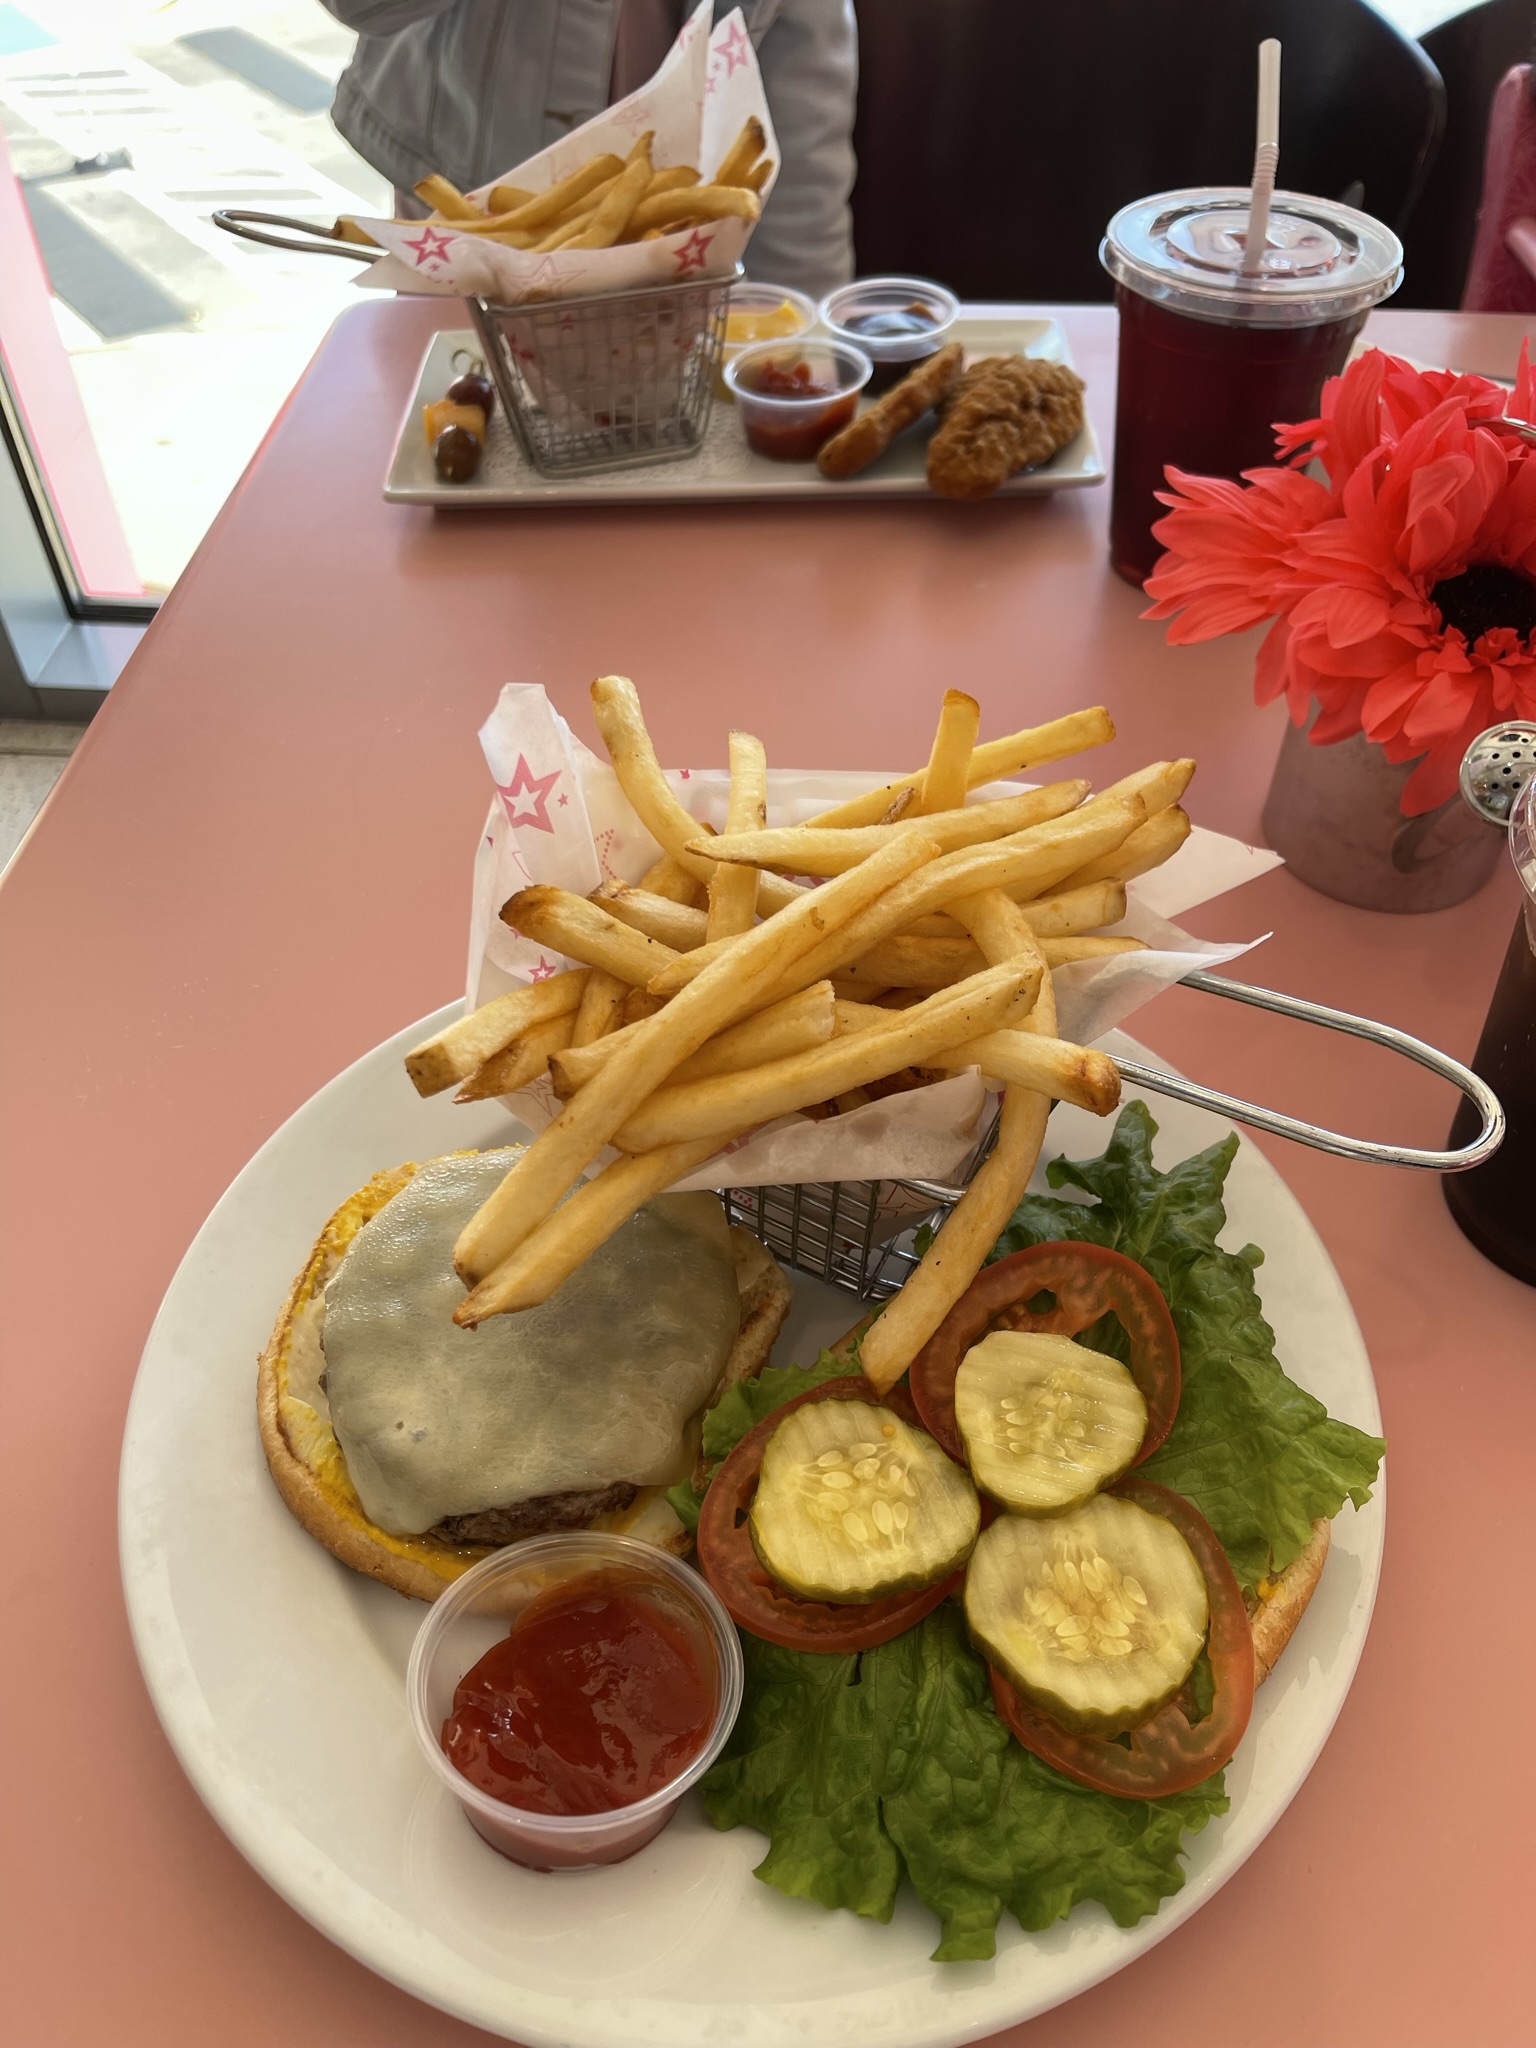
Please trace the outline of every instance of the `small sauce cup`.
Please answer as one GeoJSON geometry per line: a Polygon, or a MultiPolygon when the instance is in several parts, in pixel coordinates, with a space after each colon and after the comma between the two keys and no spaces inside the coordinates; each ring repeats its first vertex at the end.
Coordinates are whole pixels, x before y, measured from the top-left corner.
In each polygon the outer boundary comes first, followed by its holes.
{"type": "Polygon", "coordinates": [[[757,453],[776,461],[812,462],[823,443],[851,422],[857,409],[858,396],[872,374],[869,356],[850,344],[813,335],[794,341],[765,341],[745,347],[726,368],[726,380],[736,403],[748,444],[757,453]]]}
{"type": "Polygon", "coordinates": [[[594,1532],[566,1532],[523,1541],[498,1550],[466,1573],[435,1601],[415,1640],[407,1672],[407,1694],[415,1732],[430,1770],[457,1796],[471,1825],[494,1848],[514,1862],[541,1871],[589,1868],[623,1861],[643,1847],[666,1826],[685,1792],[700,1779],[722,1750],[740,1707],[744,1682],[741,1646],[728,1614],[702,1577],[675,1557],[631,1538],[594,1532]],[[460,1681],[495,1644],[505,1639],[512,1623],[534,1599],[597,1572],[663,1605],[669,1619],[693,1644],[701,1668],[714,1676],[715,1712],[702,1746],[675,1778],[643,1800],[603,1812],[562,1815],[530,1811],[494,1797],[463,1776],[446,1757],[440,1740],[460,1681]]]}
{"type": "Polygon", "coordinates": [[[858,348],[871,359],[873,370],[868,389],[873,396],[899,382],[910,370],[944,346],[959,310],[958,300],[944,288],[926,279],[892,276],[856,281],[829,294],[818,307],[820,322],[831,336],[858,348]]]}
{"type": "Polygon", "coordinates": [[[810,331],[817,322],[816,302],[794,288],[753,281],[732,286],[721,363],[715,377],[716,395],[730,403],[733,398],[724,376],[725,367],[746,347],[764,340],[793,340],[810,331]]]}

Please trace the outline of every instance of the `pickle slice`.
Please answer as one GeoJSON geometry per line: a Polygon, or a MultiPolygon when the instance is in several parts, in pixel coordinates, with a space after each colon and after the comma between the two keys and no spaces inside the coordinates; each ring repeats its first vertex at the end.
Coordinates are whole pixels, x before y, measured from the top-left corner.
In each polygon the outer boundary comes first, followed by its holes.
{"type": "Polygon", "coordinates": [[[961,1566],[974,1546],[979,1526],[979,1500],[968,1474],[925,1435],[882,1406],[855,1400],[830,1400],[807,1403],[791,1412],[773,1434],[764,1451],[748,1528],[758,1557],[774,1578],[801,1598],[858,1603],[933,1584],[961,1566]]]}
{"type": "Polygon", "coordinates": [[[978,1486],[1007,1508],[1029,1515],[1055,1514],[1079,1505],[1127,1469],[1136,1459],[1147,1431],[1147,1404],[1127,1366],[1059,1334],[996,1330],[966,1352],[955,1378],[954,1413],[968,1462],[978,1486]]]}
{"type": "Polygon", "coordinates": [[[1016,1687],[1070,1729],[1116,1735],[1150,1718],[1178,1691],[1193,1667],[1205,1640],[1209,1620],[1206,1580],[1189,1545],[1170,1521],[1115,1495],[1098,1495],[1067,1515],[1044,1520],[1001,1515],[979,1538],[966,1572],[966,1618],[976,1646],[1016,1687]]]}

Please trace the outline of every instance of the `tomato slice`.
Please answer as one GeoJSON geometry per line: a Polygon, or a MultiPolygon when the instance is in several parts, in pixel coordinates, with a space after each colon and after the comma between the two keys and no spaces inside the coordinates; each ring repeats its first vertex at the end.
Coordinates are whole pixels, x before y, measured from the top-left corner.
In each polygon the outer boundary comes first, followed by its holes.
{"type": "Polygon", "coordinates": [[[1147,1431],[1135,1463],[1141,1463],[1166,1439],[1177,1412],[1181,1382],[1179,1342],[1166,1300],[1146,1269],[1122,1254],[1094,1244],[1063,1240],[1028,1247],[983,1269],[915,1359],[909,1374],[913,1397],[924,1426],[953,1458],[965,1458],[955,1416],[954,1389],[958,1368],[971,1347],[993,1328],[1077,1335],[1110,1310],[1119,1318],[1131,1342],[1130,1371],[1148,1407],[1147,1431]],[[1055,1307],[1039,1314],[1025,1305],[1044,1290],[1055,1294],[1055,1307]]]}
{"type": "Polygon", "coordinates": [[[1129,1748],[1121,1742],[1068,1730],[1017,1691],[997,1669],[989,1667],[993,1697],[1000,1717],[1024,1747],[1077,1783],[1121,1797],[1152,1799],[1193,1788],[1229,1762],[1249,1722],[1255,1687],[1254,1641],[1241,1593],[1226,1554],[1209,1525],[1189,1500],[1149,1481],[1128,1475],[1108,1490],[1168,1519],[1187,1540],[1206,1579],[1211,1614],[1207,1647],[1214,1678],[1214,1702],[1207,1718],[1191,1724],[1181,1694],[1129,1734],[1129,1748]]]}
{"type": "Polygon", "coordinates": [[[695,1537],[702,1572],[736,1622],[754,1636],[782,1646],[803,1651],[845,1654],[877,1646],[913,1626],[963,1583],[963,1570],[935,1585],[857,1605],[800,1599],[778,1584],[763,1567],[751,1543],[746,1519],[757,1485],[764,1449],[777,1426],[796,1407],[824,1399],[860,1400],[887,1407],[915,1425],[917,1419],[901,1389],[882,1400],[860,1374],[822,1383],[785,1403],[743,1437],[714,1474],[702,1506],[695,1537]]]}

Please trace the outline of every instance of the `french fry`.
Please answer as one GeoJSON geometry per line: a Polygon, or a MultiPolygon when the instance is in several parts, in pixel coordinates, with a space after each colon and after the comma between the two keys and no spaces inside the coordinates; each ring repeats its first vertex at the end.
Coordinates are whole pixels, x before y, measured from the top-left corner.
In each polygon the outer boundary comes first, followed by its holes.
{"type": "Polygon", "coordinates": [[[754,115],[746,121],[717,167],[714,182],[725,185],[738,184],[742,176],[763,153],[766,146],[766,135],[761,122],[754,115]]]}
{"type": "Polygon", "coordinates": [[[1192,829],[1190,820],[1181,807],[1174,805],[1157,811],[1139,828],[1128,836],[1117,849],[1107,852],[1064,879],[1068,887],[1078,887],[1102,881],[1126,882],[1165,863],[1184,842],[1192,829]]]}
{"type": "Polygon", "coordinates": [[[689,842],[699,837],[699,826],[672,792],[661,769],[631,680],[618,675],[597,678],[590,688],[594,717],[624,794],[644,826],[676,864],[705,886],[712,879],[715,863],[685,851],[689,842]]]}
{"type": "Polygon", "coordinates": [[[501,907],[500,920],[522,935],[618,977],[631,985],[644,987],[655,974],[678,958],[673,950],[631,928],[589,899],[550,885],[536,885],[520,892],[501,907]]]}
{"type": "MultiPolygon", "coordinates": [[[[621,882],[604,883],[591,899],[611,914],[638,931],[680,952],[690,951],[706,942],[708,918],[706,912],[621,882]]],[[[752,876],[755,882],[755,870],[742,870],[752,876]]]]}
{"type": "MultiPolygon", "coordinates": [[[[824,1042],[833,1036],[836,1020],[832,983],[823,981],[745,1019],[711,1039],[673,1071],[671,1082],[689,1081],[748,1068],[824,1042]]],[[[552,1081],[557,1096],[563,1101],[583,1085],[623,1046],[627,1033],[622,1030],[596,1044],[578,1048],[574,1036],[571,1049],[551,1062],[552,1081]]]]}
{"type": "Polygon", "coordinates": [[[469,200],[446,178],[438,174],[430,174],[413,186],[414,194],[422,203],[435,210],[445,221],[479,221],[486,218],[484,210],[469,200]]]}
{"type": "Polygon", "coordinates": [[[378,246],[374,237],[362,228],[356,220],[349,217],[342,216],[337,218],[331,231],[331,238],[339,241],[368,246],[378,246]]]}
{"type": "MultiPolygon", "coordinates": [[[[942,1050],[926,1060],[929,1067],[947,1073],[977,1066],[990,1081],[1037,1091],[1102,1116],[1119,1106],[1120,1076],[1114,1061],[1105,1054],[1053,1037],[1046,1037],[1018,1028],[996,1030],[942,1050]]],[[[857,1001],[839,1001],[835,1008],[840,1035],[875,1028],[892,1013],[857,1001]]]]}
{"type": "Polygon", "coordinates": [[[615,1133],[612,1141],[622,1150],[639,1153],[689,1138],[732,1133],[804,1108],[926,1060],[946,1047],[1000,1028],[1010,1016],[1035,999],[1044,971],[1038,963],[1021,961],[990,968],[904,1012],[879,1012],[884,1024],[751,1069],[665,1087],[637,1109],[615,1133]]]}
{"type": "Polygon", "coordinates": [[[957,932],[953,939],[898,934],[880,942],[840,971],[851,980],[890,987],[935,988],[945,986],[979,970],[985,963],[975,943],[957,932]]]}
{"type": "Polygon", "coordinates": [[[1197,764],[1191,757],[1155,762],[1108,786],[1100,794],[1104,796],[1138,795],[1145,802],[1149,818],[1159,811],[1179,802],[1192,779],[1197,764]]]}
{"type": "MultiPolygon", "coordinates": [[[[902,824],[845,828],[787,827],[750,831],[729,828],[724,834],[689,840],[686,851],[710,860],[790,868],[799,873],[824,875],[845,872],[909,826],[902,824]]],[[[945,852],[1012,835],[1070,812],[1081,802],[1089,787],[1084,781],[1064,781],[1012,797],[977,803],[920,817],[923,829],[945,852]]]]}
{"type": "Polygon", "coordinates": [[[558,216],[542,239],[534,241],[533,248],[541,252],[559,247],[587,227],[594,218],[603,199],[616,183],[617,178],[611,178],[598,185],[577,205],[558,216]]]}
{"type": "Polygon", "coordinates": [[[701,906],[706,900],[704,886],[668,855],[663,854],[637,885],[640,889],[683,905],[701,906]]]}
{"type": "Polygon", "coordinates": [[[929,760],[914,807],[925,817],[962,807],[969,787],[968,772],[970,759],[979,733],[980,707],[976,700],[961,691],[946,689],[929,760]]]}
{"type": "MultiPolygon", "coordinates": [[[[521,1157],[461,1232],[454,1254],[455,1267],[466,1282],[478,1282],[500,1265],[553,1209],[613,1135],[679,1064],[718,1032],[774,999],[768,993],[796,961],[936,854],[935,845],[916,827],[856,869],[811,891],[789,909],[728,943],[729,954],[683,988],[562,1110],[521,1157]]],[[[471,1298],[455,1311],[455,1322],[469,1326],[480,1318],[471,1298]]]]}
{"type": "Polygon", "coordinates": [[[610,248],[622,238],[644,196],[652,175],[651,152],[653,133],[648,131],[636,141],[624,168],[602,199],[590,224],[576,236],[570,246],[586,249],[610,248]]]}
{"type": "MultiPolygon", "coordinates": [[[[1011,1086],[1004,1092],[996,1144],[905,1284],[866,1333],[860,1347],[860,1365],[874,1387],[882,1393],[894,1385],[970,1283],[1022,1197],[1039,1154],[1051,1105],[1047,1094],[1011,1086]]],[[[1038,952],[1023,914],[997,890],[951,901],[988,958],[1038,960],[1038,952]]],[[[1053,1037],[1056,1023],[1055,1001],[1048,971],[1024,1029],[1053,1037]]]]}
{"type": "Polygon", "coordinates": [[[454,1095],[456,1104],[493,1098],[525,1086],[546,1072],[552,1055],[565,1049],[571,1043],[576,1014],[569,1013],[535,1026],[481,1066],[454,1095]]]}
{"type": "MultiPolygon", "coordinates": [[[[974,747],[967,773],[969,788],[1008,778],[1020,772],[1108,742],[1116,733],[1107,711],[1095,706],[989,742],[983,742],[974,747]]],[[[815,826],[856,826],[878,823],[905,789],[920,789],[927,770],[919,770],[831,808],[806,822],[815,826]]]]}
{"type": "Polygon", "coordinates": [[[530,203],[537,195],[523,188],[507,184],[496,184],[489,189],[486,201],[486,211],[493,215],[514,211],[530,203]]]}
{"type": "MultiPolygon", "coordinates": [[[[761,742],[747,733],[732,732],[729,736],[730,792],[726,824],[728,833],[750,833],[765,826],[767,810],[766,754],[761,742]]],[[[758,878],[754,867],[722,863],[710,881],[706,939],[721,939],[749,930],[756,918],[758,878]]]]}
{"type": "Polygon", "coordinates": [[[463,1017],[408,1052],[403,1064],[419,1095],[429,1097],[467,1080],[488,1060],[533,1027],[577,1010],[587,982],[588,970],[581,968],[563,972],[500,996],[463,1017]]]}
{"type": "Polygon", "coordinates": [[[760,195],[774,168],[774,160],[764,156],[738,181],[743,187],[760,195]]]}
{"type": "Polygon", "coordinates": [[[464,1308],[474,1307],[468,1323],[538,1305],[645,1203],[701,1164],[718,1148],[714,1139],[677,1144],[649,1154],[617,1160],[584,1184],[467,1297],[464,1308]]]}
{"type": "MultiPolygon", "coordinates": [[[[794,963],[795,987],[830,976],[917,917],[984,888],[1031,895],[1053,888],[1064,874],[1119,845],[1144,819],[1141,798],[1095,800],[1066,815],[993,844],[956,850],[931,862],[921,873],[888,892],[794,963]]],[[[672,963],[648,984],[653,995],[674,995],[739,941],[710,942],[672,963]]],[[[774,995],[793,992],[788,981],[774,995]]]]}
{"type": "Polygon", "coordinates": [[[674,166],[653,171],[643,196],[649,197],[659,192],[673,191],[697,185],[700,181],[700,174],[697,168],[690,166],[674,166]]]}
{"type": "Polygon", "coordinates": [[[540,194],[500,217],[503,225],[521,229],[538,228],[542,231],[600,184],[622,172],[625,167],[623,159],[610,153],[594,157],[540,194]]]}
{"type": "Polygon", "coordinates": [[[1025,914],[1037,939],[1075,934],[1118,922],[1126,913],[1125,887],[1117,882],[1100,882],[1032,899],[1025,914]]]}
{"type": "Polygon", "coordinates": [[[1129,936],[1104,937],[1096,936],[1074,936],[1070,937],[1042,937],[1037,940],[1040,951],[1048,966],[1055,968],[1080,961],[1098,959],[1139,950],[1147,950],[1146,942],[1129,936]]]}
{"type": "Polygon", "coordinates": [[[761,204],[755,192],[743,187],[703,184],[684,190],[662,193],[642,199],[629,217],[628,224],[632,238],[653,227],[667,230],[686,220],[690,222],[735,217],[756,221],[761,215],[761,204]]]}
{"type": "Polygon", "coordinates": [[[587,972],[587,983],[576,1013],[570,1044],[575,1047],[585,1047],[603,1039],[618,1029],[620,1010],[630,985],[621,978],[599,968],[587,972]]]}
{"type": "Polygon", "coordinates": [[[631,988],[625,996],[619,1015],[620,1028],[639,1022],[657,1014],[665,1005],[665,999],[653,996],[642,988],[631,988]]]}

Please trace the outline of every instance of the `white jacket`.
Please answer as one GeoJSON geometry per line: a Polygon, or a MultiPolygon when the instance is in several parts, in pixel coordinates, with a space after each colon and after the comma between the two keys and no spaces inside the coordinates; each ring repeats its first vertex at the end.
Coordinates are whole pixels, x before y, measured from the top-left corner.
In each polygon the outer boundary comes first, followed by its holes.
{"type": "MultiPolygon", "coordinates": [[[[331,14],[360,35],[357,50],[338,83],[331,117],[340,133],[393,185],[407,189],[433,170],[469,190],[509,170],[606,107],[620,0],[323,0],[331,14]]],[[[822,295],[854,274],[849,195],[855,175],[852,136],[857,65],[853,0],[716,0],[719,14],[740,3],[757,55],[783,159],[778,183],[745,252],[750,275],[822,295]]]]}

